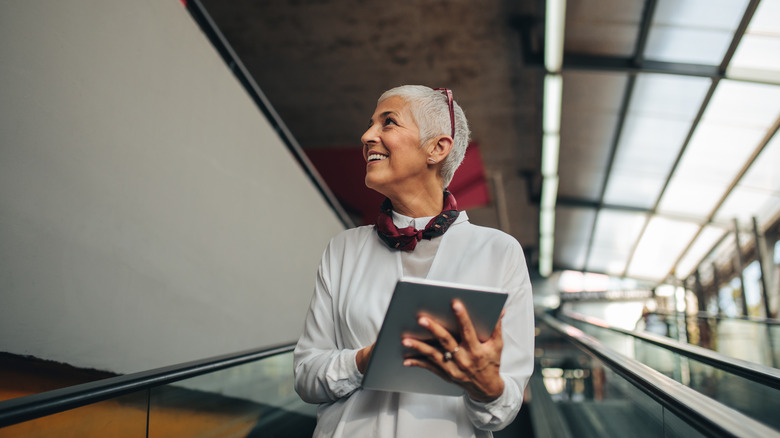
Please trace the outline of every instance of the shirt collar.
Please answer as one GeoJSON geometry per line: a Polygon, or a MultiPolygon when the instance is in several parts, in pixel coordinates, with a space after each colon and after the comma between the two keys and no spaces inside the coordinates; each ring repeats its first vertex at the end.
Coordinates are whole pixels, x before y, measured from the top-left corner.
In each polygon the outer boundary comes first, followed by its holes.
{"type": "MultiPolygon", "coordinates": [[[[422,231],[434,216],[414,218],[400,214],[395,211],[392,211],[392,219],[396,227],[401,228],[409,227],[409,226],[422,231]]],[[[468,220],[468,217],[465,211],[460,211],[457,220],[452,224],[454,225],[468,220]]]]}

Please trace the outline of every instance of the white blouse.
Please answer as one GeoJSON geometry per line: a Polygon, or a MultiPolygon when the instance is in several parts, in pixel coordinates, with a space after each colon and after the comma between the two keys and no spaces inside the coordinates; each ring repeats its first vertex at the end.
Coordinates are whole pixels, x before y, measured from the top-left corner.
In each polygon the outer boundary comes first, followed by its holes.
{"type": "MultiPolygon", "coordinates": [[[[324,252],[317,274],[314,293],[303,331],[294,352],[295,388],[304,401],[320,404],[314,437],[409,437],[414,436],[491,437],[491,430],[499,430],[511,423],[519,411],[525,386],[532,372],[534,332],[531,287],[522,249],[516,240],[503,232],[470,224],[466,212],[461,212],[456,221],[442,237],[420,241],[413,252],[396,251],[389,248],[379,239],[373,225],[346,230],[333,238],[324,252]],[[361,388],[362,375],[357,368],[355,358],[358,350],[372,344],[376,339],[396,283],[403,275],[424,276],[429,279],[500,288],[509,292],[503,324],[504,346],[500,371],[505,383],[504,393],[495,401],[488,403],[475,402],[466,395],[456,397],[366,390],[361,388]]],[[[394,213],[393,220],[398,227],[405,227],[412,223],[421,230],[431,218],[410,218],[394,213]]]]}

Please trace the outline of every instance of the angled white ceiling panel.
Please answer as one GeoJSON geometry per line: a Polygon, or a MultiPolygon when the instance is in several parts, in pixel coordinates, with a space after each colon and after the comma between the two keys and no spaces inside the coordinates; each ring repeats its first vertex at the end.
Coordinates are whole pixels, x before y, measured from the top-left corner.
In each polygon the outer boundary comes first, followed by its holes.
{"type": "Polygon", "coordinates": [[[556,236],[553,253],[554,265],[583,270],[589,241],[595,215],[595,209],[558,206],[556,210],[556,236]]]}
{"type": "Polygon", "coordinates": [[[734,35],[748,2],[747,0],[659,0],[655,11],[644,54],[647,59],[671,62],[716,65],[721,63],[734,35]]]}
{"type": "Polygon", "coordinates": [[[699,229],[699,225],[695,223],[676,220],[655,216],[650,219],[646,229],[640,240],[627,272],[629,277],[654,279],[658,281],[663,281],[699,229]]]}
{"type": "Polygon", "coordinates": [[[663,74],[651,74],[645,73],[637,75],[629,109],[630,113],[640,112],[646,115],[653,115],[687,121],[692,121],[698,111],[711,83],[709,78],[663,74]]]}
{"type": "Polygon", "coordinates": [[[639,235],[649,216],[645,213],[605,209],[601,209],[598,214],[591,252],[587,268],[590,271],[600,272],[620,276],[625,272],[626,265],[639,235]]]}
{"type": "Polygon", "coordinates": [[[705,226],[702,231],[677,265],[676,274],[678,278],[685,278],[692,274],[696,269],[698,264],[708,253],[723,236],[728,231],[722,227],[710,226],[705,226]]]}
{"type": "Polygon", "coordinates": [[[780,25],[780,0],[762,0],[758,6],[744,36],[740,42],[730,63],[727,70],[728,76],[780,83],[780,25]]]}
{"type": "Polygon", "coordinates": [[[666,214],[687,216],[701,220],[707,219],[717,206],[718,201],[723,198],[727,190],[754,151],[764,134],[761,130],[723,125],[716,123],[703,122],[698,127],[659,204],[659,211],[666,214]]]}

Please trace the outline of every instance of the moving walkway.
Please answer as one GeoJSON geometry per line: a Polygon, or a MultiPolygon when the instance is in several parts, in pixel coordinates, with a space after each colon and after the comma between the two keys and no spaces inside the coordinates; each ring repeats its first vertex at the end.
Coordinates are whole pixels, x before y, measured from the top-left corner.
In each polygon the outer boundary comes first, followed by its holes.
{"type": "Polygon", "coordinates": [[[732,358],[710,350],[651,333],[617,328],[597,319],[573,313],[563,313],[558,315],[558,319],[573,326],[594,337],[613,350],[628,358],[632,358],[671,379],[706,396],[776,429],[780,430],[780,418],[777,414],[780,410],[780,370],[740,359],[732,358]]]}
{"type": "Polygon", "coordinates": [[[746,317],[730,317],[722,315],[714,315],[704,312],[689,314],[678,312],[656,311],[645,314],[637,324],[637,328],[666,336],[676,340],[709,349],[725,355],[780,369],[780,320],[768,318],[746,317]]]}
{"type": "MultiPolygon", "coordinates": [[[[315,424],[315,407],[302,402],[293,391],[292,368],[292,344],[216,357],[124,376],[120,376],[0,402],[0,437],[19,436],[193,436],[310,437],[315,424]]],[[[495,437],[530,436],[517,431],[532,430],[535,437],[690,437],[705,436],[780,437],[777,427],[766,424],[609,348],[605,343],[549,315],[541,314],[537,317],[536,371],[529,384],[526,402],[516,422],[528,422],[496,433],[495,437]]]]}

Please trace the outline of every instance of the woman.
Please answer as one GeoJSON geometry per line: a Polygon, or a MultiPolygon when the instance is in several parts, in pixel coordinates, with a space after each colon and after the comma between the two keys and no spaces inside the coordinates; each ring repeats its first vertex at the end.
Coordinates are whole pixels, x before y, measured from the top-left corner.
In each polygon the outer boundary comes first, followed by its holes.
{"type": "Polygon", "coordinates": [[[314,294],[302,334],[295,351],[295,389],[306,402],[319,403],[316,436],[339,437],[419,437],[488,437],[511,422],[521,406],[523,391],[533,367],[533,315],[531,289],[522,249],[515,239],[497,230],[471,225],[465,212],[458,213],[454,197],[445,189],[464,157],[470,134],[465,116],[449,90],[435,90],[421,86],[402,86],[383,93],[361,139],[366,166],[366,185],[386,196],[376,226],[365,226],[347,230],[334,237],[326,248],[318,270],[314,294]],[[500,288],[510,293],[503,314],[490,339],[479,342],[463,305],[454,301],[452,309],[461,326],[460,343],[439,324],[424,317],[419,322],[439,340],[438,349],[415,339],[398,340],[427,359],[405,359],[404,366],[419,366],[432,371],[431,378],[444,378],[464,388],[465,395],[458,397],[365,390],[359,387],[395,285],[402,276],[406,276],[500,288]]]}

